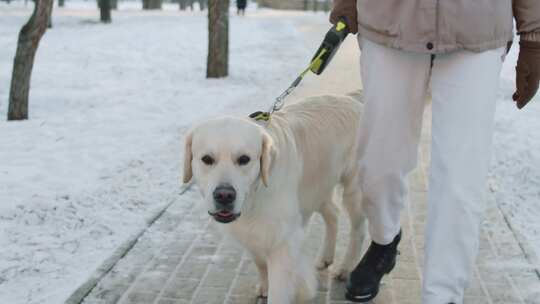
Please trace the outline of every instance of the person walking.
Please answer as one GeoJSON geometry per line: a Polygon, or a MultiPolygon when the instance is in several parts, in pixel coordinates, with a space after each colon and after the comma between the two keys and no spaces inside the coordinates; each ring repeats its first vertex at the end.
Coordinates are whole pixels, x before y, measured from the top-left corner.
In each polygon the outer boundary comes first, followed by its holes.
{"type": "Polygon", "coordinates": [[[513,38],[513,18],[515,18],[520,41],[520,52],[517,66],[516,91],[513,96],[518,108],[523,108],[537,92],[540,78],[540,0],[456,0],[450,1],[428,0],[336,0],[329,20],[334,23],[344,18],[352,34],[357,32],[361,51],[361,73],[364,92],[365,110],[359,137],[359,158],[360,170],[359,185],[363,192],[363,202],[369,222],[369,230],[373,241],[347,281],[346,298],[355,302],[367,302],[377,295],[381,278],[395,267],[398,244],[401,238],[400,215],[407,193],[406,176],[416,165],[426,93],[431,86],[432,96],[432,154],[430,168],[422,298],[424,304],[463,303],[464,290],[468,284],[478,249],[480,224],[484,208],[483,198],[491,152],[495,106],[502,63],[507,52],[507,45],[513,38]]]}
{"type": "Polygon", "coordinates": [[[237,10],[237,15],[245,15],[245,10],[247,6],[247,0],[236,0],[237,10]]]}

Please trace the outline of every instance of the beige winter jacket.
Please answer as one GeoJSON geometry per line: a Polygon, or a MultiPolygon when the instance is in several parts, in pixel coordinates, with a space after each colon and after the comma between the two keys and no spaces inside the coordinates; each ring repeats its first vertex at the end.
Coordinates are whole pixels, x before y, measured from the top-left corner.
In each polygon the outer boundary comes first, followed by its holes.
{"type": "Polygon", "coordinates": [[[513,16],[516,20],[517,30],[522,39],[540,41],[540,0],[334,0],[334,8],[330,19],[334,21],[341,16],[357,16],[359,34],[372,41],[395,48],[418,52],[435,53],[441,53],[459,49],[465,49],[473,51],[482,51],[505,46],[513,37],[513,16]],[[355,6],[357,11],[351,12],[355,6]]]}

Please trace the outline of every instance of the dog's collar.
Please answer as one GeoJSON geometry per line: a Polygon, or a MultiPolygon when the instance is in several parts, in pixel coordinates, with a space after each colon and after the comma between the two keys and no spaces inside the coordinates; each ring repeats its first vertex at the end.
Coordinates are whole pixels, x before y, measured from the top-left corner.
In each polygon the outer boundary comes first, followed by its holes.
{"type": "Polygon", "coordinates": [[[269,112],[258,111],[249,115],[249,118],[253,119],[256,122],[260,122],[268,124],[271,118],[271,116],[269,112]]]}

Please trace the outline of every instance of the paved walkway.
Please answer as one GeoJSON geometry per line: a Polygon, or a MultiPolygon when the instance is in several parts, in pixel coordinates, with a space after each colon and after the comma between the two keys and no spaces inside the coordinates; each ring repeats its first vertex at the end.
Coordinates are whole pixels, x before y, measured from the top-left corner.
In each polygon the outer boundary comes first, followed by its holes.
{"type": "MultiPolygon", "coordinates": [[[[257,277],[254,265],[240,247],[214,230],[205,212],[197,207],[198,193],[190,191],[176,201],[164,214],[141,238],[138,242],[100,282],[84,300],[85,304],[139,303],[144,304],[222,304],[254,304],[262,301],[255,299],[255,288],[257,277]]],[[[466,294],[466,304],[540,304],[540,283],[538,272],[533,267],[495,204],[491,204],[482,230],[480,254],[474,273],[474,279],[466,294]]],[[[390,276],[384,279],[384,286],[374,304],[420,304],[421,268],[423,257],[423,238],[426,209],[427,172],[429,161],[430,125],[430,108],[426,109],[419,168],[410,177],[410,200],[402,217],[404,237],[397,267],[390,276]]],[[[298,92],[300,96],[316,92],[346,91],[350,88],[355,88],[359,80],[356,70],[358,65],[351,65],[349,55],[357,53],[355,42],[350,39],[324,76],[335,80],[313,89],[304,87],[298,92]],[[338,81],[331,77],[341,67],[338,81]]],[[[344,299],[343,283],[331,279],[326,271],[320,274],[319,297],[313,302],[338,304],[347,303],[344,299]]],[[[321,242],[323,228],[321,219],[316,216],[310,226],[309,243],[309,252],[315,254],[321,242]]],[[[338,262],[344,254],[348,222],[341,216],[337,258],[338,262]]],[[[322,33],[324,28],[300,28],[306,32],[307,41],[315,41],[314,32],[322,33]]]]}

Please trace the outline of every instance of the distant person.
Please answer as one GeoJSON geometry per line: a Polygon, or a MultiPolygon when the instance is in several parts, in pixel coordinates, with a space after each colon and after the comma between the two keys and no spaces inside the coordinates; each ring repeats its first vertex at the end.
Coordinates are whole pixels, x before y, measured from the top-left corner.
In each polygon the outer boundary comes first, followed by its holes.
{"type": "Polygon", "coordinates": [[[247,0],[236,0],[237,10],[237,14],[242,16],[245,15],[245,11],[247,4],[247,0]]]}

